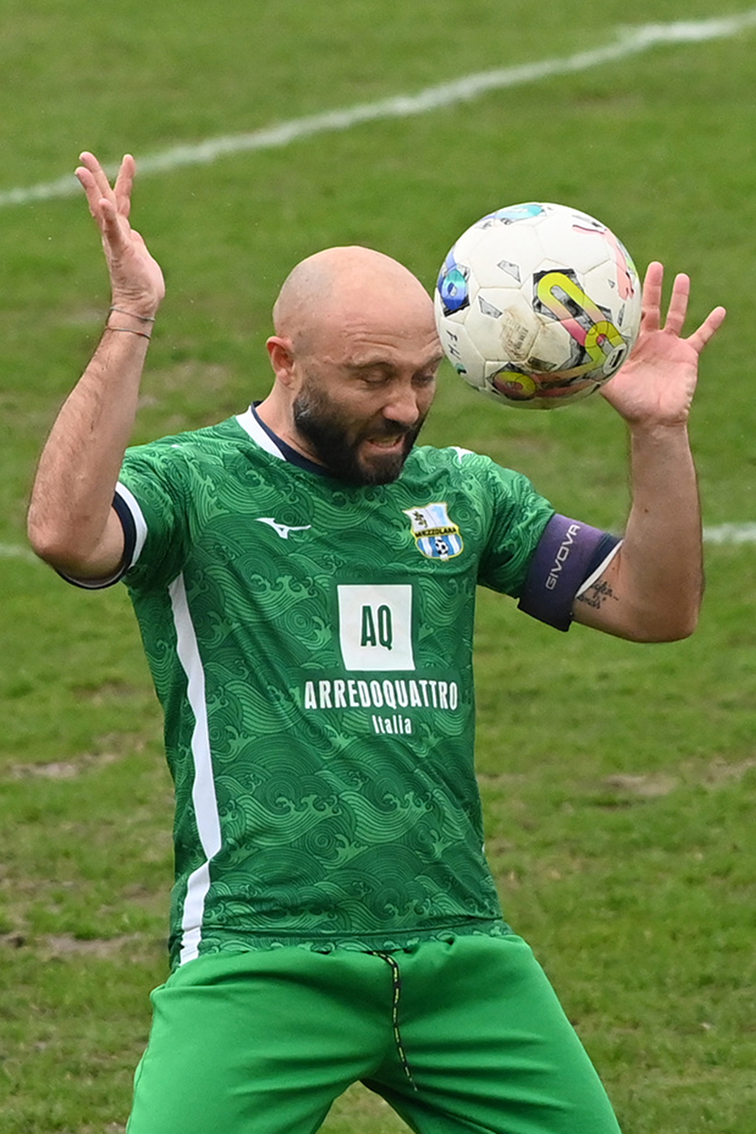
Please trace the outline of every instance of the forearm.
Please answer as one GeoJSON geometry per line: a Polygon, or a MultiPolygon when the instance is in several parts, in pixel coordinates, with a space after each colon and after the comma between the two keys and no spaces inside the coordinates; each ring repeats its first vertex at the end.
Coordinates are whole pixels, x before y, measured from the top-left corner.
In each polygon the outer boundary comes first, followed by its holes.
{"type": "Polygon", "coordinates": [[[724,307],[716,307],[688,338],[682,338],[691,282],[685,273],[675,276],[666,321],[661,320],[663,266],[655,261],[650,264],[644,281],[641,332],[629,359],[601,392],[628,424],[630,430],[632,504],[622,548],[599,578],[574,600],[573,615],[579,621],[616,635],[641,641],[669,641],[688,636],[696,626],[703,590],[701,523],[697,480],[686,427],[696,387],[700,354],[726,317],[724,307]]]}
{"type": "Polygon", "coordinates": [[[152,324],[143,318],[113,312],[108,323],[126,330],[106,329],[92,359],[58,415],[42,453],[32,492],[28,523],[29,538],[36,552],[53,565],[72,574],[105,574],[116,567],[122,547],[117,546],[120,535],[112,520],[111,505],[124,453],[132,433],[141,378],[152,324]]]}
{"type": "Polygon", "coordinates": [[[685,424],[634,427],[631,432],[631,476],[632,504],[621,549],[604,576],[575,604],[578,619],[624,637],[642,641],[670,641],[688,636],[696,626],[703,590],[703,579],[700,508],[696,473],[685,424]]]}
{"type": "Polygon", "coordinates": [[[667,639],[687,636],[695,628],[703,594],[702,538],[700,505],[697,479],[686,426],[661,426],[654,430],[634,431],[631,443],[631,457],[633,501],[619,563],[620,570],[627,573],[628,583],[645,635],[667,639]]]}

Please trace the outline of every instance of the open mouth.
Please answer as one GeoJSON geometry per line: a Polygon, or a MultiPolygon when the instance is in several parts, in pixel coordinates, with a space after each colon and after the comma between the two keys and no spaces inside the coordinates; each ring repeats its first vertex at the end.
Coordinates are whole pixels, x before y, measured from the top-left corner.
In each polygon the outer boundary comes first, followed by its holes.
{"type": "Polygon", "coordinates": [[[405,434],[386,436],[374,438],[367,438],[367,443],[383,450],[392,450],[403,446],[405,442],[405,434]]]}

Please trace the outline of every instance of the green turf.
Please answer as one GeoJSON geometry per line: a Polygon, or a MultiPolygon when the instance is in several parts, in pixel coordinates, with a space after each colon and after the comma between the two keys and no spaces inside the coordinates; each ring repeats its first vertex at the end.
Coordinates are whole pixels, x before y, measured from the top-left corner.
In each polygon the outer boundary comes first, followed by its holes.
{"type": "MultiPolygon", "coordinates": [[[[754,987],[756,750],[754,546],[707,546],[707,596],[700,629],[687,643],[633,647],[577,628],[563,637],[519,615],[510,603],[483,592],[478,632],[479,764],[490,854],[509,919],[535,946],[608,1085],[624,1128],[634,1134],[750,1134],[756,1127],[754,987]]],[[[693,275],[692,320],[723,301],[729,321],[706,355],[692,425],[707,526],[754,520],[756,406],[750,343],[756,269],[755,28],[734,37],[664,46],[584,71],[541,79],[416,117],[381,121],[140,179],[134,217],[165,270],[169,290],[150,353],[136,438],[206,423],[238,410],[269,385],[263,346],[275,291],[294,261],[321,246],[355,241],[375,245],[407,262],[429,285],[458,232],[491,207],[535,198],[573,204],[611,223],[642,268],[652,257],[693,275]]],[[[0,208],[3,267],[0,487],[0,710],[0,1130],[9,1134],[115,1134],[125,1126],[132,1072],[149,1028],[148,990],[165,976],[164,938],[171,867],[171,792],[160,748],[160,720],[125,593],[75,592],[23,554],[25,501],[45,431],[97,340],[108,297],[98,240],[82,198],[74,196],[0,208]]],[[[612,42],[621,26],[710,18],[749,9],[674,0],[532,5],[515,0],[354,0],[152,4],[135,0],[126,8],[40,0],[4,0],[0,192],[50,182],[72,171],[83,147],[112,163],[126,150],[142,155],[423,89],[470,73],[567,56],[612,42]]],[[[624,429],[600,398],[548,415],[495,409],[464,388],[447,368],[426,438],[480,449],[527,473],[561,511],[619,530],[628,507],[624,429]]],[[[326,1134],[398,1134],[403,1124],[361,1087],[335,1104],[326,1134]]]]}

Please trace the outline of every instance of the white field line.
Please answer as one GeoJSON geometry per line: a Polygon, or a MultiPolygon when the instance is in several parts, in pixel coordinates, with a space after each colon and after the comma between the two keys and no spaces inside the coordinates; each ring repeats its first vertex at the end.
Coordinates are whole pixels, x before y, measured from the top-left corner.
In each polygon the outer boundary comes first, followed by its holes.
{"type": "MultiPolygon", "coordinates": [[[[739,545],[756,543],[756,522],[750,523],[727,523],[716,526],[704,527],[703,533],[704,543],[714,545],[739,545]]],[[[22,545],[6,544],[0,544],[0,559],[17,559],[27,563],[43,564],[41,560],[28,548],[22,545]]]]}
{"type": "MultiPolygon", "coordinates": [[[[175,169],[195,164],[207,164],[224,155],[285,146],[318,133],[348,129],[363,122],[408,117],[474,99],[485,93],[567,73],[574,73],[640,53],[660,45],[702,42],[732,36],[756,25],[756,8],[739,14],[697,21],[677,21],[665,24],[650,24],[618,30],[616,41],[603,47],[565,57],[473,74],[451,82],[427,88],[414,95],[404,95],[296,119],[256,132],[218,137],[195,145],[182,145],[139,159],[140,174],[175,169]]],[[[0,207],[25,204],[41,200],[75,195],[79,188],[75,178],[68,175],[50,182],[0,192],[0,207]]],[[[756,523],[729,523],[704,529],[704,542],[712,544],[756,543],[756,523]]],[[[41,562],[29,548],[0,543],[0,558],[15,558],[34,563],[41,562]]]]}
{"type": "MultiPolygon", "coordinates": [[[[192,145],[180,145],[139,159],[139,175],[210,163],[225,155],[282,147],[320,133],[343,131],[365,122],[414,116],[474,99],[486,93],[564,74],[578,73],[593,67],[642,53],[657,46],[696,43],[730,37],[756,25],[756,8],[742,13],[696,21],[679,21],[618,28],[615,41],[604,46],[567,56],[472,74],[450,82],[429,87],[415,94],[398,96],[294,119],[259,131],[217,137],[192,145]]],[[[73,174],[49,182],[0,192],[0,207],[26,204],[46,199],[67,197],[80,191],[73,174]]],[[[114,167],[107,170],[112,177],[114,167]]]]}
{"type": "Polygon", "coordinates": [[[30,549],[24,546],[6,544],[0,544],[0,559],[20,559],[29,562],[42,563],[30,549]]]}
{"type": "Polygon", "coordinates": [[[712,527],[705,527],[703,534],[705,543],[714,544],[745,544],[756,543],[756,522],[750,523],[728,523],[712,527]]]}

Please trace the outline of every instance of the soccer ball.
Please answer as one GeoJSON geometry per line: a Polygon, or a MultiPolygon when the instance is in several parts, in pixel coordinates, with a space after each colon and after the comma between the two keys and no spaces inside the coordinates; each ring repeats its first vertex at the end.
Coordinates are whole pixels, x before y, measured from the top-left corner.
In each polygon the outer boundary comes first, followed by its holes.
{"type": "Polygon", "coordinates": [[[628,356],[639,334],[641,311],[641,289],[635,265],[623,245],[603,223],[580,211],[553,203],[526,203],[502,208],[483,217],[460,236],[443,262],[434,294],[437,327],[445,353],[460,376],[473,387],[507,406],[548,409],[589,396],[617,372],[628,356]]]}

